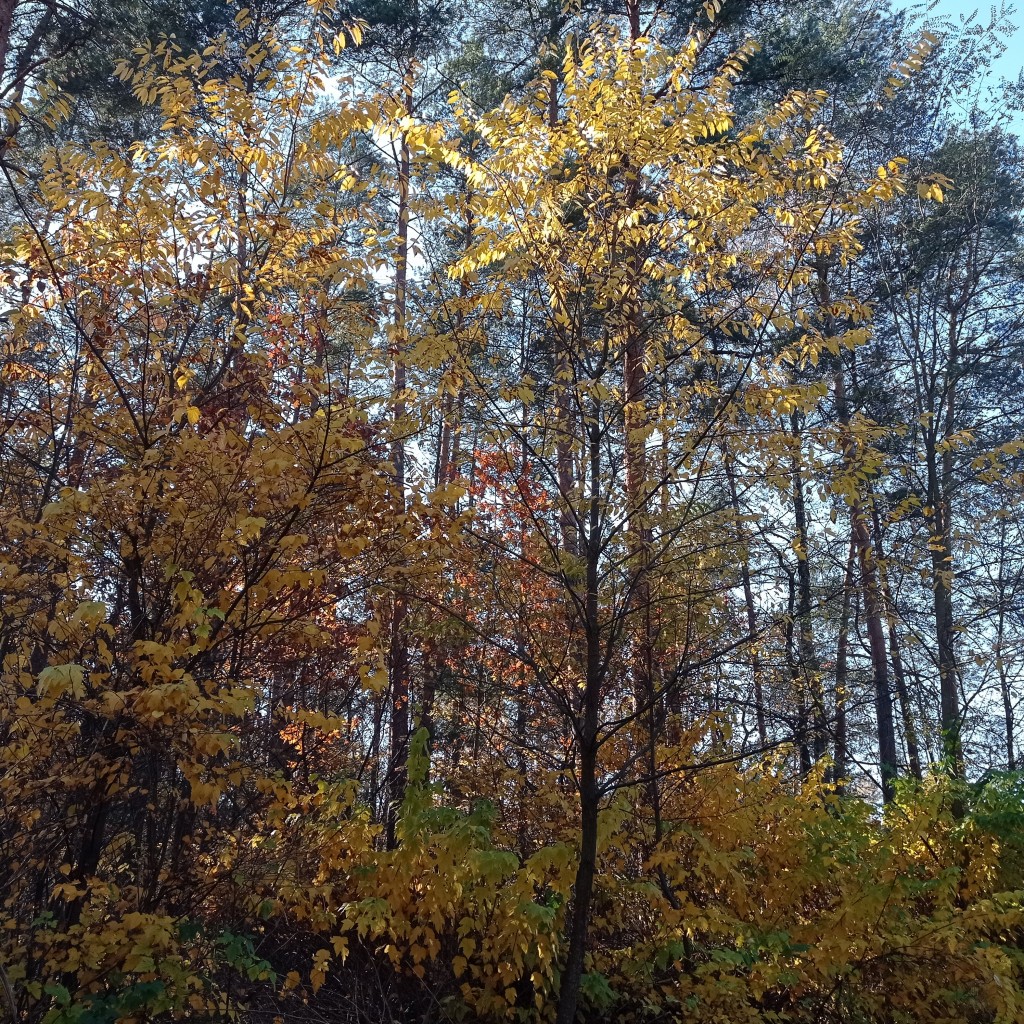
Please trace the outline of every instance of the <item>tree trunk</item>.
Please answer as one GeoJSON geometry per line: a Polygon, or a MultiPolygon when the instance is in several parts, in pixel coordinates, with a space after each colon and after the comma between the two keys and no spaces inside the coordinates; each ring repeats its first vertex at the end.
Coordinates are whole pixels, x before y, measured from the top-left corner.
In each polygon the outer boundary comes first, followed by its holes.
{"type": "Polygon", "coordinates": [[[580,854],[575,880],[570,921],[567,960],[562,975],[555,1024],[574,1024],[582,981],[596,868],[599,795],[596,778],[596,759],[594,750],[582,750],[580,762],[580,805],[581,815],[580,854]]]}
{"type": "Polygon", "coordinates": [[[896,609],[889,586],[882,539],[880,519],[877,509],[873,504],[872,511],[875,554],[877,560],[882,601],[885,608],[894,681],[904,732],[910,771],[916,780],[922,781],[923,773],[916,730],[907,687],[897,626],[896,609]]]}
{"type": "Polygon", "coordinates": [[[731,507],[733,511],[737,544],[740,548],[740,571],[749,640],[751,647],[751,671],[753,679],[756,725],[760,746],[765,749],[768,742],[763,688],[762,669],[757,644],[757,619],[751,581],[748,538],[742,524],[740,505],[733,460],[723,443],[723,461],[729,489],[731,507]]]}
{"type": "Polygon", "coordinates": [[[583,974],[596,870],[598,817],[600,796],[597,777],[598,733],[602,676],[601,638],[598,595],[601,547],[600,524],[600,441],[599,418],[595,413],[588,443],[590,486],[588,524],[586,543],[585,649],[584,684],[581,713],[574,728],[580,752],[579,788],[580,810],[580,851],[569,921],[567,957],[561,980],[555,1024],[574,1024],[583,974]]]}
{"type": "Polygon", "coordinates": [[[14,10],[19,0],[0,0],[0,86],[4,85],[6,80],[5,74],[9,47],[10,34],[13,22],[14,10]]]}
{"type": "MultiPolygon", "coordinates": [[[[873,549],[865,511],[858,487],[856,465],[856,442],[851,432],[851,413],[846,391],[845,370],[842,356],[836,354],[834,376],[835,411],[841,435],[843,470],[851,475],[851,491],[847,498],[850,511],[852,539],[857,549],[861,572],[861,581],[872,671],[879,753],[879,772],[883,802],[889,803],[894,795],[894,783],[898,768],[893,711],[888,674],[888,655],[882,622],[883,606],[880,595],[873,549]]],[[[837,322],[829,310],[831,300],[827,266],[820,262],[818,269],[818,295],[828,335],[837,336],[837,322]]]]}
{"type": "Polygon", "coordinates": [[[800,677],[799,658],[795,649],[796,619],[796,598],[797,584],[795,574],[787,569],[788,595],[785,631],[785,650],[791,685],[791,693],[796,705],[796,719],[794,731],[794,739],[798,760],[798,771],[801,779],[806,779],[810,772],[812,765],[811,753],[807,743],[808,729],[808,718],[805,693],[800,677]]]}
{"type": "Polygon", "coordinates": [[[930,532],[929,547],[931,553],[934,615],[940,695],[940,721],[944,759],[952,776],[962,778],[964,774],[957,664],[954,645],[953,574],[951,524],[951,494],[954,463],[953,446],[944,444],[940,455],[939,429],[946,440],[955,433],[956,387],[959,359],[959,321],[955,308],[950,311],[944,385],[938,416],[931,419],[925,433],[928,503],[925,513],[930,532]]]}
{"type": "Polygon", "coordinates": [[[879,754],[879,770],[883,802],[890,802],[894,795],[894,784],[898,771],[898,764],[892,703],[888,675],[888,657],[881,619],[882,609],[877,582],[876,569],[864,515],[858,499],[851,508],[853,533],[858,550],[861,570],[861,583],[873,678],[879,754]]]}
{"type": "Polygon", "coordinates": [[[933,613],[935,629],[940,696],[940,721],[943,755],[954,778],[963,776],[963,759],[960,736],[961,727],[958,688],[958,675],[953,641],[954,631],[952,597],[952,558],[950,550],[950,534],[944,502],[937,454],[930,444],[927,456],[929,504],[926,513],[930,534],[929,546],[931,558],[933,593],[933,613]]]}
{"type": "Polygon", "coordinates": [[[961,727],[958,688],[958,675],[953,641],[954,631],[952,597],[952,571],[949,533],[935,453],[930,451],[927,458],[929,481],[929,510],[928,523],[931,536],[929,544],[931,556],[933,592],[933,613],[935,628],[940,696],[940,720],[943,754],[954,777],[963,777],[963,759],[960,735],[961,727]]]}
{"type": "Polygon", "coordinates": [[[847,772],[849,760],[847,718],[846,711],[848,695],[848,661],[849,635],[853,589],[854,571],[857,549],[851,534],[851,539],[844,577],[837,642],[835,680],[835,723],[833,780],[842,791],[847,772]]]}
{"type": "Polygon", "coordinates": [[[1011,690],[1009,684],[1005,665],[1000,648],[997,646],[997,669],[1000,681],[1000,690],[1003,709],[1005,736],[1007,770],[1011,772],[1016,771],[1015,736],[1015,718],[1011,690]]]}
{"type": "Polygon", "coordinates": [[[1006,524],[1004,519],[1000,525],[1000,551],[998,597],[998,612],[995,651],[997,672],[999,679],[1003,715],[1007,771],[1016,771],[1015,736],[1015,720],[1013,700],[1004,654],[1004,642],[1006,626],[1007,599],[1005,581],[1005,558],[1006,524]]]}
{"type": "Polygon", "coordinates": [[[809,698],[811,711],[810,746],[812,758],[815,763],[824,756],[826,748],[826,726],[821,685],[821,672],[813,632],[811,583],[809,559],[809,533],[803,487],[802,462],[802,438],[798,413],[793,411],[790,422],[793,440],[791,456],[791,476],[797,552],[797,589],[795,613],[797,626],[798,681],[801,707],[805,706],[809,698]]]}
{"type": "MultiPolygon", "coordinates": [[[[394,470],[395,500],[400,514],[405,511],[406,455],[404,437],[406,406],[405,402],[408,294],[408,261],[409,251],[411,155],[408,143],[403,134],[398,151],[398,203],[395,263],[395,294],[393,336],[391,348],[393,371],[392,422],[395,434],[391,454],[394,470]]],[[[393,600],[389,655],[391,710],[391,744],[389,765],[386,843],[392,849],[396,842],[397,815],[405,793],[408,778],[410,665],[406,624],[408,609],[406,594],[396,593],[393,600]]],[[[412,71],[406,74],[404,91],[406,112],[412,114],[412,71]]]]}
{"type": "Polygon", "coordinates": [[[641,32],[640,17],[640,4],[639,0],[625,0],[626,15],[629,28],[630,38],[631,42],[635,42],[639,37],[641,32]]]}

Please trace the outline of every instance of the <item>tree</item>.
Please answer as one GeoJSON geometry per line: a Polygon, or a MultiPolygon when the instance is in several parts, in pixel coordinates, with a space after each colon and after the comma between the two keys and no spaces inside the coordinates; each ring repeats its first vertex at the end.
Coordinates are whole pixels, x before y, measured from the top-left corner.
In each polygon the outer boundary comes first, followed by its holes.
{"type": "Polygon", "coordinates": [[[970,561],[956,554],[960,537],[969,536],[970,528],[958,526],[958,502],[969,488],[982,482],[974,475],[987,460],[983,452],[997,450],[1015,432],[984,415],[986,403],[1009,412],[1015,399],[1005,388],[1013,378],[997,368],[1014,358],[1019,328],[1011,296],[1017,291],[1015,251],[1007,233],[1020,205],[1013,176],[1002,176],[1015,159],[1001,148],[1007,143],[998,135],[951,138],[930,164],[954,182],[941,209],[908,208],[904,231],[878,235],[880,307],[890,353],[890,371],[906,382],[908,402],[914,411],[901,457],[902,499],[916,505],[926,530],[933,606],[934,656],[940,691],[940,722],[944,755],[958,773],[963,771],[963,672],[957,652],[956,581],[970,561]]]}
{"type": "MultiPolygon", "coordinates": [[[[223,836],[260,812],[306,761],[297,762],[287,730],[340,710],[334,687],[368,672],[351,635],[360,597],[406,540],[383,483],[379,430],[329,365],[307,357],[341,337],[362,348],[368,327],[346,293],[366,280],[364,255],[350,244],[360,187],[335,147],[367,124],[365,111],[349,105],[312,120],[326,65],[315,55],[279,68],[272,37],[247,60],[262,89],[214,76],[218,54],[186,57],[166,42],[153,47],[141,69],[120,68],[140,95],[159,104],[165,123],[160,138],[124,154],[106,146],[58,151],[47,160],[38,202],[52,213],[44,226],[25,222],[5,248],[5,284],[15,303],[6,322],[0,498],[5,596],[0,627],[3,672],[4,873],[26,878],[6,893],[10,920],[50,922],[49,931],[15,930],[24,1011],[38,1014],[48,999],[37,979],[65,977],[72,960],[104,965],[130,972],[133,928],[172,932],[204,896],[223,836]],[[339,644],[349,652],[317,683],[301,666],[339,644]],[[370,530],[380,542],[363,554],[370,530]]],[[[197,979],[179,976],[162,979],[174,1004],[206,1007],[197,979]]],[[[106,985],[101,972],[80,979],[82,998],[101,999],[106,985]]]]}
{"type": "MultiPolygon", "coordinates": [[[[506,352],[493,361],[510,364],[507,380],[475,379],[474,388],[498,451],[523,453],[522,469],[506,455],[488,491],[495,513],[490,530],[480,525],[481,562],[496,574],[495,607],[487,622],[488,644],[530,672],[560,719],[568,750],[552,763],[572,780],[579,798],[579,858],[557,1019],[573,1021],[581,984],[597,867],[599,814],[607,796],[622,787],[654,785],[665,770],[657,761],[660,726],[681,697],[715,721],[726,709],[698,698],[702,669],[736,642],[716,626],[714,609],[725,594],[703,575],[711,565],[721,568],[728,545],[716,547],[713,523],[728,510],[709,502],[709,463],[725,428],[744,406],[757,406],[769,423],[795,403],[814,403],[814,393],[773,378],[774,370],[842,339],[805,330],[779,352],[769,346],[783,319],[793,326],[801,319],[800,304],[779,314],[780,299],[792,291],[811,304],[809,250],[845,257],[855,247],[849,213],[828,220],[842,152],[828,137],[807,126],[821,97],[796,94],[734,138],[729,96],[743,59],[730,61],[699,91],[690,83],[705,40],[698,34],[677,53],[632,36],[607,33],[577,42],[564,60],[560,117],[551,119],[546,87],[529,104],[506,103],[475,128],[493,147],[484,165],[461,162],[475,188],[477,238],[455,272],[471,279],[489,266],[503,266],[505,280],[529,282],[535,291],[529,318],[562,338],[564,358],[542,382],[506,352]],[[730,359],[715,346],[723,331],[743,346],[740,372],[728,390],[716,391],[707,370],[730,359]],[[664,480],[636,469],[654,432],[668,437],[674,456],[664,480]],[[560,628],[525,627],[517,575],[525,574],[527,593],[549,592],[541,612],[560,628]],[[645,362],[671,375],[675,394],[655,414],[645,362]],[[625,731],[641,750],[655,751],[650,764],[636,752],[617,764],[612,753],[625,731]],[[570,444],[577,483],[567,492],[560,469],[559,443],[570,444]],[[567,439],[561,423],[566,394],[582,432],[567,439]],[[561,542],[566,510],[579,534],[576,553],[561,542]]],[[[891,193],[895,179],[876,178],[846,209],[891,193]]],[[[545,732],[554,726],[547,714],[535,727],[545,732]]],[[[517,300],[506,284],[502,304],[517,300]]]]}

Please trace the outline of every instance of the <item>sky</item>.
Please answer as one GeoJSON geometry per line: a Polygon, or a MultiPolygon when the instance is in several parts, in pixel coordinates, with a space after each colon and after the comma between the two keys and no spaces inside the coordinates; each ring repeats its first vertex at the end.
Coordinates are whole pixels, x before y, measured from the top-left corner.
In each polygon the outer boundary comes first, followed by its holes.
{"type": "Polygon", "coordinates": [[[1005,40],[1008,44],[1006,53],[993,65],[993,71],[1002,77],[1017,78],[1024,66],[1024,0],[989,0],[982,2],[975,0],[936,0],[931,4],[926,4],[919,0],[894,0],[893,6],[898,9],[922,9],[926,6],[933,6],[928,17],[937,19],[946,18],[956,22],[977,11],[979,21],[988,22],[994,9],[997,14],[1004,13],[1008,15],[1007,20],[1016,26],[1015,32],[1005,40]]]}

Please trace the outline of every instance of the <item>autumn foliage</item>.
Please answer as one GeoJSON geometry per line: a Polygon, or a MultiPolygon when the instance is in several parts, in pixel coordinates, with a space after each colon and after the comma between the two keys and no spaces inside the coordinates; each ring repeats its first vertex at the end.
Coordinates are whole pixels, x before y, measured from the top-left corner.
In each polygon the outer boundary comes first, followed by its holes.
{"type": "MultiPolygon", "coordinates": [[[[881,558],[867,540],[874,482],[886,471],[886,429],[858,411],[843,413],[845,361],[871,338],[872,303],[855,285],[866,221],[909,193],[935,204],[949,183],[937,173],[911,183],[899,152],[867,173],[827,128],[825,93],[799,90],[742,117],[733,95],[755,48],[715,55],[712,4],[690,36],[669,42],[608,22],[574,38],[524,92],[483,111],[457,93],[443,116],[419,116],[402,90],[376,92],[335,76],[337,56],[359,45],[364,27],[318,3],[270,28],[240,12],[234,35],[195,55],[158,41],[116,72],[163,121],[154,138],[123,149],[102,141],[52,150],[36,183],[17,183],[21,216],[4,230],[0,445],[0,1015],[48,1024],[198,1020],[849,1022],[1015,1022],[1024,1019],[1024,791],[1018,774],[967,772],[959,738],[944,734],[936,764],[915,781],[840,722],[859,713],[824,659],[804,659],[810,622],[791,591],[741,575],[754,537],[778,526],[781,500],[813,482],[854,545],[838,598],[871,613],[881,558]],[[885,804],[857,773],[857,758],[879,765],[885,804]]],[[[889,84],[889,99],[923,60],[925,45],[889,84]]],[[[798,528],[777,557],[806,558],[798,528]]]]}

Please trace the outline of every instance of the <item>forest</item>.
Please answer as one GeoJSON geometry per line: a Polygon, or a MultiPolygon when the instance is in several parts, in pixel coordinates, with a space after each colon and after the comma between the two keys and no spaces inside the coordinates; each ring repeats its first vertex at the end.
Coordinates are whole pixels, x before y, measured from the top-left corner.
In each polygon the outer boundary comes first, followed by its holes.
{"type": "Polygon", "coordinates": [[[965,16],[865,0],[0,0],[0,1024],[145,1024],[180,1020],[253,1024],[1020,1024],[1024,1019],[1024,85],[999,74],[1016,25],[1010,6],[965,16]]]}

